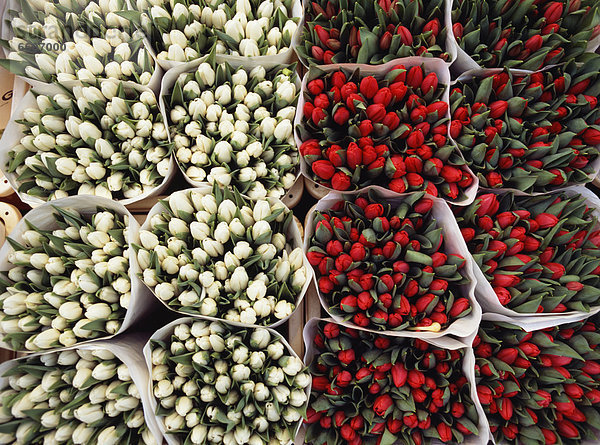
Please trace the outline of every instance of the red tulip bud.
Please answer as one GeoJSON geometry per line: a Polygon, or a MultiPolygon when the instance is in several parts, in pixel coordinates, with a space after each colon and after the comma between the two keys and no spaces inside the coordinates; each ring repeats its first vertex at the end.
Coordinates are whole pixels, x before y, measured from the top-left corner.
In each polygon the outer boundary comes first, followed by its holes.
{"type": "Polygon", "coordinates": [[[412,34],[409,29],[401,25],[399,25],[395,33],[401,36],[401,43],[404,45],[412,46],[413,42],[413,38],[412,34]]]}

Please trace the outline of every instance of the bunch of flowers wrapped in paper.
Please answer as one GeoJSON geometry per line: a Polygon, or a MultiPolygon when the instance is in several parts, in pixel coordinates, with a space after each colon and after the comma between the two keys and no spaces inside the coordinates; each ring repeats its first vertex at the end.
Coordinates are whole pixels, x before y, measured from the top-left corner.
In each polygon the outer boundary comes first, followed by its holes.
{"type": "Polygon", "coordinates": [[[450,132],[471,168],[477,175],[482,186],[491,188],[506,187],[529,193],[547,191],[570,184],[581,184],[591,181],[599,170],[600,116],[597,97],[600,93],[600,56],[590,55],[552,69],[523,76],[507,70],[457,82],[450,97],[452,116],[450,132]]]}
{"type": "Polygon", "coordinates": [[[428,444],[436,439],[445,443],[463,443],[480,434],[488,436],[486,432],[479,429],[484,412],[479,413],[474,401],[477,397],[472,365],[472,352],[463,346],[450,348],[429,343],[419,339],[384,336],[315,319],[306,326],[305,338],[313,344],[307,345],[308,353],[312,358],[309,368],[312,375],[312,388],[307,416],[308,425],[306,443],[321,445],[338,443],[359,444],[428,444]],[[471,370],[467,371],[470,362],[471,370]]]}
{"type": "Polygon", "coordinates": [[[218,444],[233,445],[292,444],[306,412],[307,394],[311,379],[302,362],[276,332],[268,329],[235,326],[220,322],[210,322],[203,320],[183,319],[175,322],[155,334],[144,350],[147,362],[151,370],[153,399],[161,426],[170,444],[218,444]]]}
{"type": "Polygon", "coordinates": [[[445,1],[399,0],[400,1],[376,0],[319,0],[306,3],[306,21],[300,43],[296,48],[300,57],[310,65],[321,65],[338,63],[382,64],[398,58],[413,56],[434,57],[450,62],[452,57],[446,46],[445,1]]]}
{"type": "Polygon", "coordinates": [[[598,331],[598,316],[588,320],[530,332],[508,322],[484,321],[473,344],[476,360],[477,393],[489,420],[490,428],[496,443],[543,445],[593,443],[598,441],[597,431],[600,427],[600,393],[599,389],[600,367],[597,345],[600,338],[598,331]]]}
{"type": "Polygon", "coordinates": [[[359,69],[340,68],[324,72],[312,67],[304,81],[302,106],[303,116],[297,130],[301,141],[300,152],[305,163],[305,174],[318,183],[335,190],[352,191],[371,185],[380,185],[399,193],[425,190],[430,194],[454,201],[468,200],[465,192],[475,181],[459,152],[448,137],[448,117],[447,87],[440,75],[449,79],[447,68],[441,61],[424,65],[407,66],[391,63],[369,76],[359,69]]]}
{"type": "Polygon", "coordinates": [[[177,2],[164,0],[155,1],[145,0],[136,0],[136,9],[142,13],[141,20],[142,26],[152,42],[160,64],[169,66],[165,62],[183,62],[195,60],[215,49],[218,54],[247,57],[268,56],[279,56],[287,62],[291,57],[291,44],[297,28],[301,9],[299,0],[237,0],[198,2],[186,0],[177,2]]]}
{"type": "Polygon", "coordinates": [[[235,69],[226,62],[216,63],[213,54],[193,72],[179,76],[166,100],[170,118],[170,129],[177,159],[189,182],[197,186],[203,181],[223,187],[234,186],[251,198],[282,197],[295,183],[298,172],[298,154],[293,135],[293,122],[295,117],[299,83],[294,64],[289,66],[275,65],[265,68],[264,63],[249,69],[242,65],[235,69]]]}
{"type": "Polygon", "coordinates": [[[455,211],[461,231],[481,272],[482,286],[479,290],[482,304],[490,305],[496,313],[499,305],[519,313],[534,314],[544,312],[560,313],[574,311],[588,312],[600,303],[600,233],[598,229],[597,200],[591,201],[590,192],[582,188],[573,188],[566,192],[534,197],[520,196],[507,192],[496,195],[489,193],[481,194],[472,205],[455,211]]]}
{"type": "Polygon", "coordinates": [[[510,0],[490,1],[486,0],[474,2],[466,0],[452,0],[452,30],[458,44],[467,58],[458,57],[462,67],[476,68],[479,66],[488,68],[501,67],[512,67],[530,70],[538,70],[544,67],[566,61],[583,53],[586,49],[590,40],[598,37],[600,30],[600,19],[597,2],[590,0],[548,1],[518,1],[510,0]]]}
{"type": "Polygon", "coordinates": [[[8,10],[5,17],[11,25],[12,33],[6,36],[7,58],[2,65],[17,74],[44,83],[57,82],[63,84],[76,80],[90,82],[98,78],[108,78],[132,82],[142,85],[149,85],[153,77],[155,62],[145,45],[145,35],[140,31],[136,31],[134,23],[121,14],[127,7],[124,0],[97,0],[89,2],[46,0],[35,1],[19,0],[17,10],[8,10]]]}
{"type": "Polygon", "coordinates": [[[3,139],[7,146],[3,155],[5,172],[22,196],[35,204],[72,195],[92,195],[126,201],[140,199],[157,190],[165,181],[171,170],[170,146],[167,129],[154,94],[150,89],[132,89],[121,83],[105,80],[97,83],[75,86],[71,92],[29,92],[3,139]]]}
{"type": "MultiPolygon", "coordinates": [[[[458,228],[449,229],[438,222],[439,218],[451,218],[451,212],[442,200],[435,203],[422,192],[408,195],[380,204],[390,197],[371,191],[368,195],[343,199],[328,198],[324,209],[315,211],[312,217],[312,225],[307,228],[307,257],[315,272],[322,302],[332,315],[364,328],[399,331],[409,328],[425,331],[439,332],[473,312],[471,280],[463,252],[447,246],[453,230],[459,236],[458,228]],[[444,207],[437,213],[433,210],[434,205],[444,207]]],[[[467,335],[476,330],[473,325],[467,335]]]]}
{"type": "Polygon", "coordinates": [[[215,186],[176,192],[153,208],[139,233],[140,245],[135,246],[143,280],[159,299],[171,308],[184,313],[222,318],[234,322],[263,325],[279,324],[289,317],[304,294],[310,277],[299,234],[292,212],[277,200],[252,200],[244,197],[236,191],[222,190],[215,186]]]}
{"type": "Polygon", "coordinates": [[[132,370],[108,349],[108,344],[99,347],[86,349],[72,349],[60,352],[46,353],[16,360],[1,365],[0,386],[0,417],[2,424],[0,435],[0,442],[4,444],[13,443],[63,443],[103,445],[129,444],[136,445],[156,445],[157,441],[145,420],[139,393],[145,389],[132,379],[132,370]]]}
{"type": "Polygon", "coordinates": [[[117,211],[115,204],[105,207],[110,201],[100,200],[97,207],[92,203],[87,210],[80,212],[74,198],[67,198],[55,206],[45,205],[32,211],[15,230],[16,236],[9,238],[3,249],[3,267],[7,268],[0,281],[0,332],[4,346],[17,350],[33,351],[74,345],[79,342],[113,335],[121,330],[131,299],[131,282],[129,274],[129,216],[124,207],[117,211]]]}

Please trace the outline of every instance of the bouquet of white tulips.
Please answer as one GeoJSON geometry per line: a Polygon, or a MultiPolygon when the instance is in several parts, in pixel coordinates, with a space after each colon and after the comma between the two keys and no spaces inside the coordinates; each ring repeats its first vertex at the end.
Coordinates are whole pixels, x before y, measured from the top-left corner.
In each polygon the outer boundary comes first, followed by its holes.
{"type": "Polygon", "coordinates": [[[74,0],[12,0],[4,16],[5,22],[10,23],[2,35],[6,42],[7,59],[1,62],[3,66],[16,74],[39,82],[68,84],[74,81],[94,82],[96,78],[108,78],[132,82],[142,85],[158,84],[158,79],[153,77],[155,70],[155,62],[147,45],[147,39],[143,31],[136,31],[134,24],[119,13],[127,9],[125,0],[96,0],[92,1],[74,0]]]}
{"type": "Polygon", "coordinates": [[[11,183],[26,202],[37,205],[45,201],[73,195],[93,195],[122,201],[127,204],[159,192],[173,170],[167,129],[152,90],[146,88],[132,89],[118,82],[103,80],[96,86],[89,84],[74,87],[72,92],[45,93],[29,92],[7,128],[2,141],[4,147],[0,156],[0,166],[11,183]]]}
{"type": "Polygon", "coordinates": [[[210,53],[213,48],[219,54],[244,57],[277,56],[280,62],[288,62],[292,56],[291,45],[296,32],[302,11],[299,0],[180,0],[136,0],[137,10],[142,13],[140,21],[154,47],[158,63],[167,69],[177,63],[192,61],[210,53]]]}
{"type": "Polygon", "coordinates": [[[307,288],[311,270],[302,251],[300,235],[292,213],[278,200],[253,200],[242,197],[237,191],[222,190],[215,186],[212,191],[209,187],[175,192],[166,200],[158,203],[150,212],[139,233],[139,245],[133,244],[144,282],[165,305],[183,313],[219,318],[250,325],[279,325],[291,315],[307,288]]]}
{"type": "Polygon", "coordinates": [[[151,370],[153,398],[150,403],[155,406],[161,428],[169,444],[288,445],[294,440],[306,410],[307,400],[311,379],[302,362],[291,350],[288,344],[273,330],[262,328],[248,328],[225,323],[185,318],[176,321],[155,333],[144,349],[146,361],[151,370]]]}
{"type": "Polygon", "coordinates": [[[63,199],[54,205],[47,204],[31,211],[18,225],[0,252],[2,275],[0,281],[0,335],[4,346],[17,350],[35,351],[70,346],[84,341],[108,336],[124,331],[133,321],[128,309],[133,301],[129,262],[129,225],[131,217],[124,207],[110,201],[98,198],[87,206],[75,205],[79,197],[63,199]]]}
{"type": "Polygon", "coordinates": [[[134,367],[129,366],[113,353],[114,345],[105,343],[97,346],[65,350],[60,352],[49,352],[11,361],[0,365],[0,444],[51,444],[64,443],[94,445],[115,445],[120,444],[153,445],[157,444],[158,427],[153,418],[146,422],[142,405],[140,391],[148,381],[147,372],[144,379],[136,378],[134,367]]]}
{"type": "MultiPolygon", "coordinates": [[[[249,67],[250,63],[234,68],[226,62],[216,64],[214,56],[210,56],[205,62],[199,64],[195,72],[179,74],[169,94],[164,96],[176,158],[189,182],[197,187],[204,181],[224,187],[233,186],[253,199],[261,199],[266,197],[281,198],[296,182],[298,170],[298,153],[293,134],[293,126],[299,89],[299,81],[294,65],[286,66],[277,65],[249,67]]],[[[177,74],[169,74],[165,81],[168,86],[169,77],[174,80],[177,74]]]]}

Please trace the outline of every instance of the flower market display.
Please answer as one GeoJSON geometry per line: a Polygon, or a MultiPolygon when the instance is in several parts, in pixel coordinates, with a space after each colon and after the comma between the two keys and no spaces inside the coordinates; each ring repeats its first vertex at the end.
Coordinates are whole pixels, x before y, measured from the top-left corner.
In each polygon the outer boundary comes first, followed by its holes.
{"type": "Polygon", "coordinates": [[[448,120],[447,86],[441,83],[438,73],[425,65],[408,67],[392,63],[376,75],[365,75],[359,70],[340,69],[324,72],[314,68],[309,71],[304,92],[303,116],[298,131],[301,141],[300,152],[307,167],[309,177],[324,186],[341,191],[352,191],[371,185],[380,185],[399,193],[426,190],[429,194],[453,201],[465,201],[465,189],[473,184],[473,177],[465,166],[465,162],[448,137],[448,120]]]}
{"type": "Polygon", "coordinates": [[[436,439],[446,443],[462,443],[471,436],[478,434],[479,415],[473,398],[475,397],[473,376],[465,373],[463,369],[467,354],[466,348],[451,350],[435,346],[419,339],[382,336],[328,322],[319,321],[313,324],[315,333],[308,339],[313,343],[314,355],[309,369],[312,375],[312,389],[307,416],[307,430],[306,443],[317,445],[340,443],[357,444],[427,444],[436,439]]]}
{"type": "Polygon", "coordinates": [[[469,60],[471,68],[479,66],[487,68],[508,67],[530,70],[538,70],[544,67],[566,61],[583,53],[586,49],[589,40],[598,36],[600,32],[599,2],[592,0],[533,1],[493,0],[452,0],[452,30],[457,43],[469,60]]]}
{"type": "Polygon", "coordinates": [[[392,1],[386,0],[343,0],[322,0],[306,2],[305,18],[306,22],[301,39],[301,43],[295,48],[300,57],[311,65],[323,65],[341,63],[382,64],[398,58],[411,56],[434,57],[450,62],[452,57],[446,48],[445,1],[401,0],[392,1]]]}
{"type": "Polygon", "coordinates": [[[383,196],[372,191],[367,195],[339,201],[325,211],[316,210],[312,218],[313,232],[309,234],[307,258],[315,270],[319,291],[331,314],[363,328],[400,331],[409,328],[437,332],[448,327],[455,321],[470,314],[474,308],[463,292],[471,280],[464,271],[465,258],[445,247],[445,237],[449,235],[438,223],[432,212],[434,200],[424,197],[426,193],[412,194],[390,204],[381,204],[383,196]]]}
{"type": "Polygon", "coordinates": [[[185,313],[220,318],[246,324],[272,325],[290,317],[306,287],[307,281],[310,277],[292,213],[278,200],[249,200],[235,191],[205,188],[174,192],[168,200],[160,203],[153,209],[139,234],[140,245],[134,245],[143,280],[159,299],[172,308],[185,313]]]}
{"type": "Polygon", "coordinates": [[[458,222],[463,236],[468,245],[476,264],[493,288],[493,293],[501,305],[518,313],[536,313],[578,311],[589,312],[592,307],[600,306],[600,234],[597,215],[591,201],[577,193],[577,187],[565,192],[535,197],[517,196],[510,192],[500,194],[482,193],[470,207],[455,208],[458,222]]]}
{"type": "Polygon", "coordinates": [[[159,110],[155,94],[149,89],[136,90],[115,82],[103,81],[97,85],[85,83],[68,91],[53,93],[34,92],[27,95],[20,113],[16,116],[4,141],[8,141],[8,153],[2,154],[6,162],[5,170],[19,192],[38,205],[43,202],[73,195],[92,195],[126,201],[146,196],[163,183],[170,172],[170,146],[167,129],[159,110]]]}
{"type": "Polygon", "coordinates": [[[295,116],[299,82],[295,65],[284,66],[276,65],[267,69],[262,64],[250,69],[244,64],[236,69],[227,63],[217,63],[211,58],[197,66],[196,72],[180,75],[174,85],[171,94],[165,97],[169,114],[170,129],[176,157],[189,182],[199,186],[203,181],[225,187],[234,186],[241,192],[252,198],[281,197],[293,186],[297,178],[298,154],[293,135],[293,123],[295,116]]]}
{"type": "Polygon", "coordinates": [[[305,414],[308,402],[307,391],[311,380],[301,360],[289,351],[288,345],[273,331],[263,328],[240,327],[223,323],[182,319],[170,324],[162,339],[151,339],[145,351],[148,364],[151,368],[153,396],[157,405],[156,412],[168,442],[172,444],[229,444],[233,445],[290,444],[294,438],[305,414]]]}
{"type": "Polygon", "coordinates": [[[37,227],[27,218],[20,223],[22,228],[18,237],[8,239],[2,251],[8,257],[1,259],[9,267],[0,277],[0,339],[14,350],[35,351],[70,346],[80,342],[116,334],[122,327],[131,298],[131,280],[129,274],[129,241],[128,215],[100,206],[94,207],[95,213],[77,211],[77,205],[72,205],[68,202],[59,206],[46,205],[35,210],[35,220],[37,227]]]}
{"type": "Polygon", "coordinates": [[[2,65],[15,73],[34,81],[63,84],[74,81],[94,82],[98,78],[107,78],[132,82],[141,85],[150,85],[153,78],[155,62],[144,44],[145,35],[135,30],[135,25],[121,14],[127,8],[125,0],[101,0],[83,1],[39,0],[35,1],[19,0],[13,3],[17,9],[7,9],[3,17],[10,23],[11,34],[1,36],[6,39],[7,58],[2,65]]]}
{"type": "Polygon", "coordinates": [[[597,106],[600,89],[600,56],[595,55],[575,60],[563,66],[525,76],[516,75],[509,70],[457,82],[450,97],[452,118],[450,132],[471,168],[477,175],[482,187],[495,188],[504,187],[526,192],[544,192],[571,184],[582,184],[592,180],[600,168],[598,164],[600,139],[600,110],[597,106]]]}
{"type": "Polygon", "coordinates": [[[0,196],[0,301],[0,444],[150,445],[432,445],[591,445],[600,442],[600,358],[596,356],[600,311],[600,0],[7,0],[0,4],[0,83],[7,86],[0,101],[0,184],[17,192],[0,196]]]}
{"type": "Polygon", "coordinates": [[[142,445],[159,445],[146,424],[139,393],[144,389],[134,383],[128,367],[105,346],[88,349],[73,349],[60,352],[50,352],[16,360],[10,366],[1,365],[3,371],[0,375],[0,443],[38,444],[61,443],[109,445],[123,444],[142,445]]]}
{"type": "Polygon", "coordinates": [[[142,26],[151,41],[159,61],[178,62],[192,61],[210,53],[213,48],[220,54],[248,57],[285,55],[288,59],[292,57],[289,50],[298,25],[300,8],[298,0],[228,0],[224,2],[147,0],[137,0],[133,2],[142,14],[142,26]]]}
{"type": "Polygon", "coordinates": [[[476,358],[477,392],[490,424],[490,429],[497,443],[543,445],[593,443],[598,443],[597,431],[600,426],[600,393],[599,389],[600,369],[599,356],[596,350],[600,336],[598,332],[599,316],[594,316],[590,320],[529,332],[518,326],[505,322],[484,321],[473,344],[476,358]]]}

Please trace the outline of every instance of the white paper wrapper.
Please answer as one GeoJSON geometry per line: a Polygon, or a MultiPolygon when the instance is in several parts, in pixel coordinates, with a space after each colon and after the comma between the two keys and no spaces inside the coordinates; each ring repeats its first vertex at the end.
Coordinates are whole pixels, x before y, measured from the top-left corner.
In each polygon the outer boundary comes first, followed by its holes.
{"type": "MultiPolygon", "coordinates": [[[[264,326],[265,327],[274,328],[281,325],[287,321],[301,305],[313,275],[312,268],[305,255],[303,257],[303,265],[306,270],[306,281],[302,289],[296,297],[295,307],[293,312],[288,316],[274,323],[264,326]]],[[[302,246],[302,239],[298,225],[293,222],[288,226],[287,239],[292,249],[302,246]]],[[[233,324],[237,324],[230,321],[219,318],[192,314],[175,309],[167,305],[167,303],[156,296],[154,289],[149,289],[155,296],[165,307],[174,312],[190,317],[195,317],[212,321],[220,321],[233,324]]],[[[144,230],[152,231],[150,223],[152,216],[162,213],[165,209],[164,205],[160,201],[150,209],[145,221],[139,229],[144,230]]],[[[205,185],[194,189],[189,189],[183,190],[184,193],[194,190],[211,194],[213,187],[205,185]]],[[[139,232],[135,231],[135,243],[141,245],[139,239],[139,232]]],[[[254,327],[264,327],[260,325],[248,325],[241,323],[236,323],[241,326],[254,327]]],[[[137,260],[137,255],[133,254],[133,258],[137,269],[140,270],[137,260]]],[[[266,198],[272,204],[281,201],[271,198],[266,198]]],[[[203,299],[205,295],[205,290],[203,287],[200,298],[203,299]]],[[[250,201],[250,198],[244,197],[250,201]]],[[[140,283],[145,286],[144,282],[140,283]]]]}
{"type": "MultiPolygon", "coordinates": [[[[451,84],[453,86],[460,82],[467,82],[475,78],[482,78],[503,72],[504,68],[493,68],[487,69],[475,68],[465,72],[454,80],[451,84]]],[[[600,155],[591,164],[594,171],[588,175],[590,181],[598,181],[600,184],[600,179],[597,179],[600,174],[600,155]]],[[[513,188],[504,187],[498,190],[511,191],[517,195],[524,196],[534,196],[547,194],[547,192],[538,192],[526,193],[520,190],[513,188]]],[[[510,69],[511,73],[516,76],[526,76],[534,72],[533,71],[518,69],[510,69]]],[[[543,71],[547,70],[555,66],[555,65],[544,67],[543,71]]],[[[459,147],[455,140],[449,135],[455,146],[459,147]]],[[[483,189],[488,190],[495,190],[493,189],[489,189],[482,186],[483,189]]]]}
{"type": "MultiPolygon", "coordinates": [[[[500,304],[497,296],[492,286],[478,266],[475,263],[473,267],[477,280],[476,293],[477,299],[484,311],[502,315],[516,319],[524,319],[535,326],[539,323],[545,324],[546,327],[568,322],[580,320],[588,317],[600,311],[600,305],[593,307],[589,313],[578,311],[572,311],[560,313],[541,313],[527,314],[519,313],[500,304]]],[[[556,195],[564,193],[568,196],[580,195],[587,200],[587,205],[592,208],[595,216],[600,218],[600,199],[585,187],[579,186],[573,186],[551,193],[556,195]]],[[[490,193],[501,194],[507,191],[489,190],[490,193]]]]}
{"type": "MultiPolygon", "coordinates": [[[[205,56],[195,61],[179,65],[167,71],[162,80],[159,106],[165,121],[165,125],[169,128],[169,123],[170,115],[167,109],[167,105],[165,97],[170,94],[179,76],[182,74],[192,73],[196,71],[199,65],[203,63],[209,56],[205,56]]],[[[258,66],[262,66],[267,70],[280,66],[289,65],[289,60],[283,63],[270,61],[260,61],[259,58],[239,58],[231,59],[232,56],[216,55],[215,60],[216,64],[227,63],[233,68],[236,69],[242,66],[247,72],[258,66]]],[[[178,160],[174,153],[174,158],[181,172],[185,179],[191,186],[196,187],[211,186],[207,181],[198,182],[188,177],[184,168],[178,160]]],[[[293,185],[281,199],[287,205],[292,203],[297,204],[293,197],[289,193],[294,187],[293,185]]],[[[296,70],[297,76],[295,80],[296,89],[300,96],[301,85],[300,76],[296,70]]],[[[297,183],[301,175],[300,170],[300,164],[296,168],[296,181],[297,183]]],[[[171,132],[169,131],[169,140],[171,140],[171,132]]],[[[297,108],[296,116],[300,113],[297,108]]],[[[299,158],[302,156],[298,153],[299,158]]]]}
{"type": "MultiPolygon", "coordinates": [[[[408,69],[414,66],[423,66],[426,73],[434,72],[438,77],[439,84],[447,87],[441,99],[449,105],[449,93],[451,81],[450,72],[446,63],[440,59],[416,57],[410,57],[392,61],[382,65],[375,66],[360,64],[336,64],[320,66],[317,68],[328,73],[342,69],[352,72],[359,68],[361,77],[372,75],[377,78],[382,77],[395,66],[402,64],[408,69]]],[[[302,91],[299,97],[296,117],[294,123],[294,128],[301,126],[304,118],[303,108],[306,101],[304,96],[307,89],[308,82],[318,76],[314,66],[305,75],[302,82],[302,91]]],[[[476,197],[479,181],[466,164],[466,170],[474,179],[472,185],[463,191],[467,197],[461,201],[451,202],[455,205],[464,206],[471,204],[476,197]]],[[[306,161],[300,155],[300,163],[301,173],[308,179],[312,181],[313,175],[306,161]]],[[[302,143],[299,133],[295,130],[294,134],[297,146],[301,147],[302,143]]],[[[369,187],[343,192],[350,194],[357,194],[369,187]]],[[[447,135],[456,151],[460,153],[455,143],[450,137],[449,128],[447,135]]],[[[450,123],[450,106],[448,106],[447,118],[450,123]]],[[[328,187],[320,184],[321,187],[330,191],[336,191],[328,187]]],[[[388,190],[397,196],[400,194],[388,190]]]]}
{"type": "MultiPolygon", "coordinates": [[[[451,32],[452,22],[451,14],[452,10],[452,0],[445,0],[443,24],[447,31],[445,43],[446,52],[450,55],[450,59],[447,61],[443,61],[442,59],[430,57],[426,57],[423,59],[432,60],[437,60],[442,62],[448,67],[454,63],[457,57],[457,45],[453,33],[451,32]]],[[[307,20],[306,13],[310,0],[303,0],[303,10],[302,19],[299,25],[297,35],[297,40],[293,46],[296,47],[300,45],[304,39],[305,29],[307,20]]],[[[316,65],[312,65],[302,57],[298,56],[299,59],[304,66],[308,68],[316,65]]],[[[378,65],[370,65],[366,64],[361,66],[369,66],[373,67],[378,66],[383,66],[386,64],[378,65]]],[[[331,65],[318,65],[322,69],[331,65]]],[[[355,64],[344,63],[339,65],[345,65],[350,66],[355,64]]],[[[402,59],[398,58],[394,61],[398,63],[397,61],[402,59]]]]}
{"type": "MultiPolygon", "coordinates": [[[[9,41],[15,36],[11,26],[6,26],[7,20],[10,21],[8,10],[22,11],[18,0],[1,0],[6,3],[6,7],[2,10],[2,4],[0,3],[1,24],[0,29],[0,38],[9,41]]],[[[149,40],[145,37],[144,42],[144,47],[152,57],[154,70],[150,82],[146,86],[158,94],[160,87],[160,81],[163,73],[157,62],[151,47],[149,40]]],[[[38,88],[47,86],[53,84],[22,76],[18,76],[25,80],[34,87],[38,88]]],[[[82,83],[77,80],[62,83],[61,85],[69,89],[82,83]]],[[[132,81],[122,81],[128,86],[134,87],[139,85],[132,81]]],[[[7,55],[9,51],[3,47],[4,55],[7,55]]],[[[98,77],[103,80],[107,78],[98,77]]]]}
{"type": "MultiPolygon", "coordinates": [[[[446,328],[438,332],[419,331],[411,329],[396,331],[389,330],[379,331],[364,329],[384,335],[430,339],[434,339],[450,335],[456,336],[463,340],[473,336],[478,329],[482,314],[481,309],[475,297],[475,276],[472,269],[477,268],[468,250],[454,216],[447,203],[441,199],[427,196],[434,201],[432,212],[432,218],[437,221],[439,227],[443,228],[444,246],[444,253],[453,253],[461,255],[466,261],[462,270],[464,275],[470,280],[470,284],[460,286],[460,297],[464,297],[469,300],[473,309],[470,314],[455,321],[446,328]]],[[[311,239],[314,234],[314,211],[325,211],[331,209],[334,204],[343,199],[344,195],[337,192],[331,192],[317,203],[307,218],[305,229],[304,250],[308,252],[311,239]]],[[[407,194],[399,195],[379,187],[370,187],[365,190],[371,189],[376,190],[385,202],[394,205],[400,203],[407,194]]],[[[332,314],[329,309],[329,305],[326,299],[319,290],[317,273],[313,273],[314,281],[322,307],[338,323],[343,322],[343,318],[332,314]]],[[[352,327],[359,327],[351,323],[352,327]]]]}
{"type": "MultiPolygon", "coordinates": [[[[106,341],[101,340],[86,344],[62,349],[60,351],[77,349],[82,350],[90,350],[103,349],[113,353],[119,360],[127,366],[133,382],[138,389],[144,413],[144,418],[147,426],[154,437],[157,444],[162,444],[163,440],[162,434],[159,428],[157,419],[150,407],[150,402],[147,391],[144,389],[148,387],[150,376],[144,362],[142,349],[149,336],[138,333],[135,334],[129,334],[106,341]]],[[[19,362],[31,357],[36,357],[47,354],[54,353],[49,351],[29,355],[25,357],[12,360],[0,364],[0,391],[8,386],[8,378],[1,376],[6,372],[16,366],[19,362]]]]}
{"type": "MultiPolygon", "coordinates": [[[[169,341],[172,334],[177,325],[188,323],[193,323],[196,321],[205,321],[210,322],[215,320],[207,317],[184,317],[176,320],[168,324],[154,333],[145,345],[143,349],[143,354],[147,371],[150,377],[147,386],[143,389],[151,412],[155,413],[158,405],[157,401],[153,394],[152,367],[152,352],[151,343],[153,340],[164,341],[169,341]]],[[[165,425],[160,416],[156,416],[158,427],[160,431],[163,435],[168,445],[180,445],[183,443],[172,435],[166,433],[165,425]]],[[[295,357],[300,358],[282,335],[276,331],[270,328],[265,328],[270,332],[271,336],[280,340],[286,348],[289,355],[295,357]]],[[[217,320],[225,325],[237,327],[241,330],[253,327],[238,323],[222,320],[217,320]]],[[[302,419],[298,424],[294,437],[296,437],[302,425],[302,419]]],[[[310,394],[311,384],[305,389],[308,397],[310,394]]],[[[298,445],[298,443],[295,439],[293,444],[298,445]]]]}
{"type": "MultiPolygon", "coordinates": [[[[53,230],[58,228],[55,219],[49,215],[56,213],[51,206],[68,209],[73,209],[84,215],[91,215],[97,213],[97,207],[103,207],[128,218],[128,240],[130,244],[138,235],[139,225],[135,219],[124,206],[114,201],[98,197],[92,199],[88,197],[79,196],[60,199],[31,210],[17,225],[9,237],[20,243],[24,242],[21,235],[28,230],[26,220],[39,229],[53,230]]],[[[131,283],[131,295],[129,305],[119,331],[114,335],[107,335],[101,339],[108,339],[124,332],[136,322],[148,313],[152,308],[154,300],[138,277],[140,271],[137,264],[133,248],[129,247],[129,276],[131,283]]],[[[8,255],[15,250],[7,241],[0,250],[0,271],[6,271],[14,267],[8,260],[8,255]]],[[[94,342],[95,340],[78,341],[77,346],[94,342]]],[[[0,340],[0,347],[12,349],[10,345],[0,340]]],[[[25,350],[21,352],[32,352],[25,350]]]]}
{"type": "MultiPolygon", "coordinates": [[[[458,340],[451,337],[442,337],[438,338],[421,338],[425,341],[433,346],[449,350],[464,350],[464,356],[462,369],[465,376],[468,380],[470,385],[470,395],[474,403],[479,416],[479,421],[477,426],[479,431],[479,435],[469,437],[463,443],[467,445],[487,445],[488,441],[487,438],[490,437],[489,427],[485,413],[479,401],[476,388],[475,379],[475,358],[472,347],[458,340]]],[[[332,319],[326,319],[312,318],[306,325],[303,332],[303,336],[305,347],[305,353],[304,362],[308,367],[317,353],[313,340],[317,332],[318,323],[323,322],[334,322],[341,325],[369,332],[371,331],[346,323],[340,323],[332,319]]],[[[436,440],[431,444],[436,445],[442,443],[436,440]]]]}
{"type": "MultiPolygon", "coordinates": [[[[300,31],[300,23],[302,22],[303,12],[300,0],[293,0],[292,7],[292,15],[288,18],[299,18],[298,27],[291,39],[290,47],[286,50],[276,55],[250,57],[221,54],[217,55],[231,64],[236,63],[245,65],[252,64],[262,65],[267,64],[288,64],[293,62],[295,55],[294,49],[298,42],[300,31]]],[[[154,59],[157,60],[157,64],[166,72],[176,68],[184,69],[179,73],[190,71],[197,67],[198,60],[203,60],[207,55],[202,55],[199,59],[186,62],[159,59],[155,50],[150,44],[148,48],[154,59]]],[[[134,6],[130,6],[130,10],[136,10],[134,6]]],[[[136,0],[131,0],[132,4],[136,0]]]]}
{"type": "MultiPolygon", "coordinates": [[[[15,98],[14,102],[19,104],[17,108],[12,114],[11,118],[0,140],[0,169],[23,202],[35,208],[47,202],[47,200],[18,191],[19,183],[17,180],[18,175],[7,171],[7,166],[9,162],[9,154],[20,142],[25,133],[21,130],[22,126],[15,121],[23,119],[24,111],[28,108],[37,108],[36,99],[30,89],[20,101],[15,98]]],[[[175,161],[172,154],[170,158],[169,171],[160,184],[148,192],[143,193],[137,197],[120,200],[118,202],[126,206],[162,194],[166,189],[176,173],[175,161]]],[[[43,86],[35,89],[36,93],[52,95],[64,92],[59,85],[53,84],[43,84],[43,86]]],[[[149,91],[149,88],[137,86],[133,89],[140,92],[149,91]]],[[[86,196],[96,199],[98,197],[91,195],[79,195],[86,196]]],[[[165,116],[163,114],[163,120],[166,126],[165,116]]]]}

